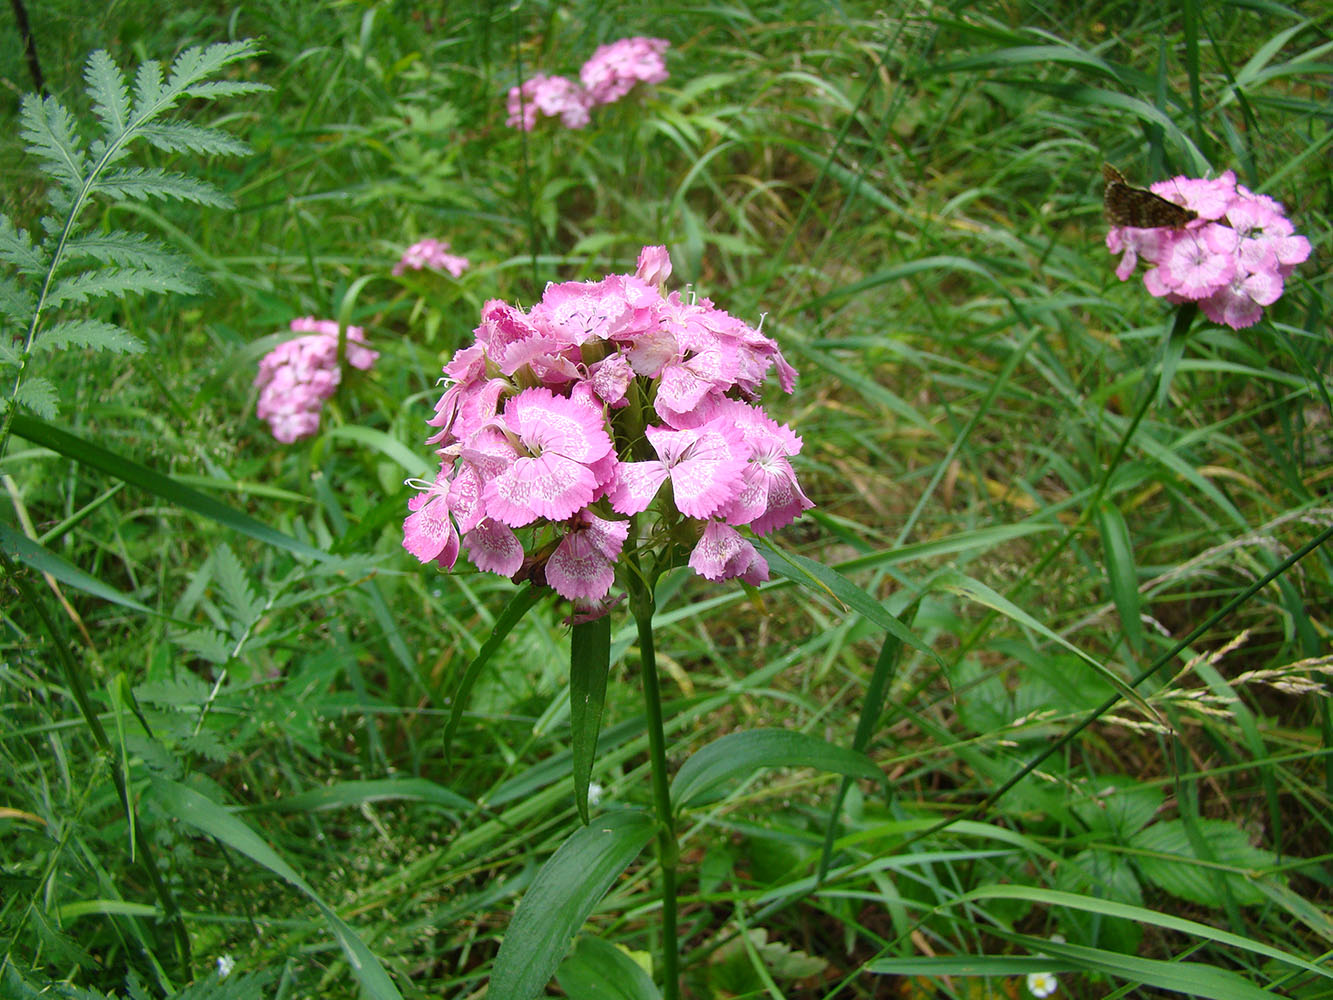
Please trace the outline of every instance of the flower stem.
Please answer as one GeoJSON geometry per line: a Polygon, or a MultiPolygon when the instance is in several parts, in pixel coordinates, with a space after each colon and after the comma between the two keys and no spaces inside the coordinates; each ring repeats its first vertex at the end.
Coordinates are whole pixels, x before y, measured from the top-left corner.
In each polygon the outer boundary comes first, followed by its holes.
{"type": "Polygon", "coordinates": [[[652,582],[641,579],[634,574],[630,583],[630,607],[637,623],[648,730],[654,805],[658,821],[657,843],[662,875],[662,967],[664,1000],[679,1000],[679,970],[677,924],[676,875],[679,851],[668,781],[664,727],[652,629],[652,619],[655,608],[652,582]]]}

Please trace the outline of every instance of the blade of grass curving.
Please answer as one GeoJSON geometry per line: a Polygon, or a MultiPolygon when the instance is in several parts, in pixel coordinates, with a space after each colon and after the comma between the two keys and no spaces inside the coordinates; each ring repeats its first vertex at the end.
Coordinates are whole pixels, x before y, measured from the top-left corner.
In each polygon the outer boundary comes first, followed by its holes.
{"type": "Polygon", "coordinates": [[[884,774],[862,753],[844,748],[799,731],[772,729],[754,729],[728,734],[702,748],[684,762],[671,784],[671,799],[677,811],[683,809],[731,779],[742,777],[764,767],[809,767],[850,776],[884,781],[884,774]]]}
{"type": "Polygon", "coordinates": [[[1137,572],[1127,524],[1119,508],[1105,498],[1098,506],[1096,519],[1102,543],[1107,579],[1114,603],[1119,616],[1123,634],[1135,656],[1143,656],[1145,641],[1140,614],[1140,599],[1137,572]]]}
{"type": "Polygon", "coordinates": [[[622,809],[599,817],[593,824],[578,829],[541,868],[518,907],[503,938],[487,992],[490,1000],[530,1000],[540,992],[555,972],[575,935],[612,883],[638,855],[653,835],[657,824],[647,813],[622,809]]]}
{"type": "Polygon", "coordinates": [[[106,601],[146,614],[156,613],[152,609],[76,567],[64,559],[15,529],[4,521],[0,520],[0,547],[20,563],[42,574],[47,574],[66,585],[106,601]]]}
{"type": "Polygon", "coordinates": [[[332,930],[336,940],[345,953],[354,976],[369,996],[377,1000],[401,1000],[400,994],[378,960],[352,928],[342,920],[302,877],[249,827],[226,809],[186,786],[163,778],[154,778],[149,792],[169,815],[193,827],[202,833],[239,852],[280,877],[305,895],[312,901],[332,930]]]}
{"type": "Polygon", "coordinates": [[[572,628],[569,690],[572,758],[575,801],[581,819],[585,826],[589,823],[588,796],[590,777],[595,758],[610,665],[610,615],[604,615],[593,620],[576,624],[572,628]]]}
{"type": "Polygon", "coordinates": [[[493,625],[491,634],[466,669],[454,695],[452,707],[443,738],[446,760],[451,762],[450,749],[472,688],[485,666],[523,616],[549,592],[525,582],[511,599],[493,625]]]}
{"type": "Polygon", "coordinates": [[[47,423],[22,413],[14,413],[12,420],[13,433],[31,442],[48,448],[78,463],[98,470],[162,498],[172,504],[204,516],[253,539],[302,557],[318,560],[327,559],[326,553],[264,524],[160,473],[47,423]]]}
{"type": "Polygon", "coordinates": [[[358,807],[364,804],[385,801],[407,801],[422,802],[452,810],[471,810],[476,804],[447,787],[421,777],[344,781],[244,807],[241,811],[257,811],[303,812],[358,807]]]}

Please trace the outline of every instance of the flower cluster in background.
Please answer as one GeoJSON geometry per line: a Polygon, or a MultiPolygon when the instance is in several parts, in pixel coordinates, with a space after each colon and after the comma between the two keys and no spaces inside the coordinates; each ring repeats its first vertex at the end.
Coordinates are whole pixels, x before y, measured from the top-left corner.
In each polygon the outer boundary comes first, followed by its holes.
{"type": "Polygon", "coordinates": [[[1311,254],[1310,242],[1296,233],[1281,204],[1270,197],[1253,193],[1236,183],[1235,172],[1228,171],[1215,180],[1178,177],[1151,185],[1151,192],[1194,211],[1198,217],[1180,228],[1153,228],[1113,227],[1106,236],[1108,249],[1123,255],[1116,272],[1121,281],[1129,279],[1141,259],[1147,266],[1143,282],[1151,294],[1175,303],[1195,301],[1210,320],[1238,329],[1254,325],[1262,315],[1263,307],[1274,303],[1283,293],[1285,277],[1311,254]]]}
{"type": "Polygon", "coordinates": [[[698,574],[710,580],[740,578],[754,585],[769,578],[767,565],[740,528],[761,536],[786,525],[813,505],[803,494],[789,459],[801,449],[801,438],[756,405],[761,384],[772,369],[784,391],[791,392],[796,375],[771,339],[711,303],[663,291],[672,267],[664,247],[648,247],[641,253],[636,274],[612,275],[600,281],[550,284],[539,303],[526,312],[495,300],[484,305],[475,343],[457,352],[444,368],[448,383],[431,422],[441,464],[433,482],[419,484],[404,525],[403,546],[417,558],[451,570],[463,549],[477,569],[543,581],[585,611],[603,610],[625,545],[678,550],[698,574]],[[526,548],[514,529],[534,528],[526,548]]]}
{"type": "Polygon", "coordinates": [[[580,84],[562,76],[539,74],[510,89],[507,99],[508,125],[528,132],[534,128],[539,114],[544,117],[558,117],[567,128],[579,129],[588,124],[593,106],[610,104],[628,95],[638,83],[653,84],[664,82],[668,77],[664,56],[669,44],[667,40],[643,37],[631,37],[601,46],[580,70],[580,84]]]}
{"type": "Polygon", "coordinates": [[[468,259],[448,252],[450,247],[450,243],[430,238],[426,238],[413,244],[405,250],[392,272],[395,276],[403,274],[406,270],[418,270],[428,268],[439,271],[446,271],[456,279],[471,266],[468,259]]]}
{"type": "MultiPolygon", "coordinates": [[[[261,360],[254,385],[261,390],[257,406],[257,417],[269,422],[274,438],[283,443],[289,443],[318,431],[322,403],[331,396],[341,381],[341,371],[338,364],[338,322],[331,320],[316,320],[312,316],[291,320],[290,329],[309,335],[283,342],[261,360]]],[[[370,368],[380,355],[365,346],[364,332],[360,327],[348,326],[346,332],[346,361],[362,371],[370,368]]]]}

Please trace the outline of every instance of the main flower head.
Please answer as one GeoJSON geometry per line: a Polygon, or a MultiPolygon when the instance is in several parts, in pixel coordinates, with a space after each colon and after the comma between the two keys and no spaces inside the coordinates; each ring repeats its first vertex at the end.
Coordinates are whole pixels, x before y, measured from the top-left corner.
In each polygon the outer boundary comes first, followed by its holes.
{"type": "Polygon", "coordinates": [[[688,564],[707,579],[767,580],[768,568],[746,534],[763,535],[786,525],[813,505],[801,490],[789,459],[800,451],[801,438],[766,415],[757,402],[762,382],[774,371],[783,390],[791,392],[796,374],[770,338],[710,303],[663,292],[672,267],[663,247],[648,247],[640,257],[637,273],[548,285],[540,302],[527,312],[494,300],[484,305],[474,343],[458,351],[444,368],[447,383],[431,422],[441,465],[432,483],[420,482],[404,525],[404,547],[420,560],[451,569],[462,551],[478,569],[542,580],[586,614],[607,608],[617,566],[628,545],[634,558],[655,558],[657,566],[688,564]]]}
{"type": "Polygon", "coordinates": [[[1195,300],[1210,320],[1238,329],[1254,325],[1262,315],[1263,307],[1274,303],[1283,293],[1285,277],[1311,254],[1309,240],[1296,234],[1280,203],[1267,196],[1255,194],[1236,182],[1235,174],[1229,170],[1216,180],[1178,177],[1151,185],[1152,193],[1194,211],[1197,217],[1178,229],[1112,226],[1105,240],[1110,251],[1122,255],[1116,274],[1122,280],[1129,279],[1141,259],[1147,266],[1143,282],[1152,295],[1177,303],[1195,300]]]}
{"type": "MultiPolygon", "coordinates": [[[[337,362],[339,325],[336,321],[303,317],[291,321],[290,329],[309,335],[286,341],[272,350],[261,360],[254,384],[261,390],[257,405],[257,416],[268,422],[277,441],[288,443],[313,434],[318,430],[323,402],[331,396],[341,382],[341,371],[337,362]]],[[[365,346],[364,332],[361,327],[349,326],[346,333],[346,361],[357,369],[369,369],[379,355],[365,346]]]]}

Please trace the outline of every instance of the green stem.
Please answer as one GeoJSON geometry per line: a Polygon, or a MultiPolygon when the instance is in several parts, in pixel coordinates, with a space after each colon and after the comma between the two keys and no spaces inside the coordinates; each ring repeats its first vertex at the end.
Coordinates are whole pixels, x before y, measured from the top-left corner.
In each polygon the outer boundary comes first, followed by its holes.
{"type": "Polygon", "coordinates": [[[679,1000],[676,876],[679,852],[668,780],[665,739],[659,680],[656,668],[652,623],[655,606],[652,583],[633,574],[629,584],[631,610],[637,623],[648,728],[654,806],[658,821],[658,850],[662,873],[662,923],[663,943],[662,967],[664,1000],[679,1000]]]}

